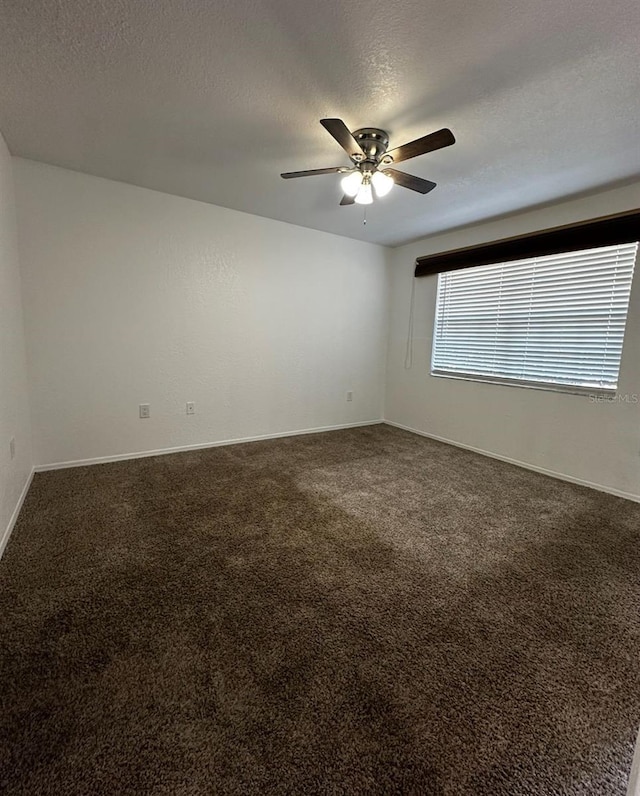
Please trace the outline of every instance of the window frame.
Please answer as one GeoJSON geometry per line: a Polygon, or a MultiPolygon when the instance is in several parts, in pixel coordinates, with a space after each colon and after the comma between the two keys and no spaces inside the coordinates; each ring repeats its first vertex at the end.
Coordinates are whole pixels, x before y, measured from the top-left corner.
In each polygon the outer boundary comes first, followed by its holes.
{"type": "MultiPolygon", "coordinates": [[[[626,310],[622,348],[618,365],[617,381],[615,387],[599,385],[595,386],[575,384],[567,384],[538,380],[511,378],[507,376],[495,376],[487,374],[449,371],[434,366],[437,335],[440,320],[439,309],[442,285],[441,277],[450,270],[462,270],[461,265],[453,269],[443,268],[437,272],[438,279],[435,303],[429,375],[433,377],[522,388],[575,395],[612,397],[618,393],[620,376],[622,365],[627,324],[636,265],[640,256],[640,245],[636,240],[637,250],[629,290],[629,299],[626,310]]],[[[523,257],[518,259],[468,266],[473,269],[488,266],[508,265],[509,261],[514,264],[535,258],[523,257]]],[[[540,255],[540,259],[562,255],[562,251],[540,255]]],[[[583,251],[591,251],[604,246],[589,246],[583,251]]],[[[613,245],[626,245],[627,240],[613,245]]]]}

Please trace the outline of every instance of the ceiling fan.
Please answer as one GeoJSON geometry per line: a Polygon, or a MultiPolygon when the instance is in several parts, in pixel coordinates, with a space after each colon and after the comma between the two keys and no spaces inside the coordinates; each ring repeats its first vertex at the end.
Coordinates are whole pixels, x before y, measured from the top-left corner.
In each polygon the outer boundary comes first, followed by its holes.
{"type": "Polygon", "coordinates": [[[390,165],[455,144],[455,139],[451,131],[445,128],[388,151],[389,137],[386,131],[376,128],[362,128],[351,132],[340,118],[320,119],[322,125],[347,153],[352,162],[352,166],[308,170],[280,174],[283,179],[338,173],[344,174],[341,184],[344,195],[339,205],[372,204],[374,195],[379,198],[387,194],[395,184],[425,194],[436,188],[436,183],[395,169],[390,165]]]}

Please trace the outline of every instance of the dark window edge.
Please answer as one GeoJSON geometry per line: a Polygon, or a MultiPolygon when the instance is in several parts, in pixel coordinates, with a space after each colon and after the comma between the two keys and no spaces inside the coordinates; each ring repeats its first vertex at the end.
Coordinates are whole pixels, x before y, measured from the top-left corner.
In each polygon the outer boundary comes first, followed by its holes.
{"type": "Polygon", "coordinates": [[[485,244],[467,247],[417,258],[414,276],[419,277],[434,275],[443,272],[479,266],[526,259],[533,257],[634,242],[640,240],[640,210],[636,209],[624,213],[594,219],[500,240],[485,244]]]}

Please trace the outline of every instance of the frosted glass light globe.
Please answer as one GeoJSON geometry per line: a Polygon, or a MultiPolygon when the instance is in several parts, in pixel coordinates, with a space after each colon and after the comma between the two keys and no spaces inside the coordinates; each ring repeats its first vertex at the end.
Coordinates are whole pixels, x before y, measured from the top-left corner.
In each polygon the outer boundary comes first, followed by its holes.
{"type": "Polygon", "coordinates": [[[371,181],[377,197],[382,197],[389,193],[389,191],[394,187],[394,181],[390,176],[380,171],[376,171],[373,175],[371,181]]]}
{"type": "Polygon", "coordinates": [[[355,202],[362,205],[367,205],[373,203],[373,198],[371,184],[365,182],[360,188],[355,198],[355,202]]]}
{"type": "Polygon", "coordinates": [[[351,197],[355,197],[360,189],[363,177],[361,172],[357,170],[346,175],[341,181],[341,187],[345,195],[351,197]]]}

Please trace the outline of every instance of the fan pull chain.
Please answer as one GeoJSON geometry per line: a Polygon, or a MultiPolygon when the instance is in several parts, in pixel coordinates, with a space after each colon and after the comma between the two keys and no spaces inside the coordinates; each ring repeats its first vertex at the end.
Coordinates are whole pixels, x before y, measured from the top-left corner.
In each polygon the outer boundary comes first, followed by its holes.
{"type": "Polygon", "coordinates": [[[367,213],[366,209],[366,205],[363,210],[363,225],[366,226],[367,222],[367,217],[366,213],[367,213]]]}

